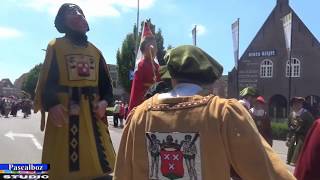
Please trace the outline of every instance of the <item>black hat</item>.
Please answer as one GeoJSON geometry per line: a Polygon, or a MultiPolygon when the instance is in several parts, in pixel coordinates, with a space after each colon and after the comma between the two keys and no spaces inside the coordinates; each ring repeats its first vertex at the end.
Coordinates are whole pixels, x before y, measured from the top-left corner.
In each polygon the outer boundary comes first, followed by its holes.
{"type": "Polygon", "coordinates": [[[65,19],[64,19],[66,11],[70,10],[70,8],[78,8],[82,13],[83,15],[83,13],[81,9],[78,5],[71,3],[64,3],[59,9],[54,22],[55,26],[58,31],[59,32],[61,33],[65,33],[69,31],[68,27],[66,27],[65,23],[65,19]]]}

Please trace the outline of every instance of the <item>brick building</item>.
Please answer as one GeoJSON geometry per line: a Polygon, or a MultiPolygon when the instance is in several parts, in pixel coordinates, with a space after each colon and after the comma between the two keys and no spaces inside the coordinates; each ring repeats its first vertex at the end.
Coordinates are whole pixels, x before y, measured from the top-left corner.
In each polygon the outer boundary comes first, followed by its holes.
{"type": "MultiPolygon", "coordinates": [[[[288,108],[289,86],[290,66],[288,54],[286,50],[284,34],[281,18],[292,11],[292,45],[291,78],[291,97],[298,96],[306,97],[309,104],[316,104],[320,102],[320,46],[319,42],[289,5],[289,0],[277,0],[276,5],[256,35],[239,60],[238,76],[239,88],[240,90],[247,86],[252,86],[257,88],[260,93],[264,96],[268,103],[270,117],[286,118],[288,108]]],[[[238,93],[236,90],[237,74],[234,68],[228,75],[228,97],[237,97],[238,93]]]]}
{"type": "Polygon", "coordinates": [[[219,78],[219,79],[214,82],[213,87],[213,94],[217,95],[221,97],[226,98],[228,95],[227,91],[228,89],[228,77],[227,75],[223,75],[223,76],[219,78]]]}
{"type": "Polygon", "coordinates": [[[15,87],[9,79],[2,79],[0,82],[0,96],[8,97],[10,96],[21,97],[23,95],[21,90],[15,87]]]}
{"type": "Polygon", "coordinates": [[[129,97],[128,92],[127,94],[121,85],[118,78],[118,70],[117,65],[109,64],[107,64],[108,66],[109,71],[112,82],[113,90],[114,95],[117,100],[119,100],[128,101],[129,97]]]}

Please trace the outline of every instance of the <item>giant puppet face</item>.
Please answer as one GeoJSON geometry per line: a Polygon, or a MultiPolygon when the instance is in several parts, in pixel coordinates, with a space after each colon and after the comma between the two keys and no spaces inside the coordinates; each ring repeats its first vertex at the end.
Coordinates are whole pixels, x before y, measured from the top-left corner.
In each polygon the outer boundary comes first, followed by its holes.
{"type": "Polygon", "coordinates": [[[89,27],[83,12],[80,7],[74,4],[68,3],[64,4],[60,7],[60,8],[55,21],[55,24],[59,32],[64,33],[68,32],[68,29],[75,32],[79,33],[84,34],[88,31],[89,31],[89,27]]]}
{"type": "Polygon", "coordinates": [[[70,5],[68,11],[66,11],[65,18],[65,23],[67,27],[74,31],[85,34],[88,30],[88,24],[82,11],[79,6],[75,5],[70,5]]]}
{"type": "Polygon", "coordinates": [[[140,49],[141,47],[141,50],[145,57],[151,58],[155,58],[155,57],[157,53],[157,47],[156,40],[152,37],[147,37],[142,43],[140,49]]]}

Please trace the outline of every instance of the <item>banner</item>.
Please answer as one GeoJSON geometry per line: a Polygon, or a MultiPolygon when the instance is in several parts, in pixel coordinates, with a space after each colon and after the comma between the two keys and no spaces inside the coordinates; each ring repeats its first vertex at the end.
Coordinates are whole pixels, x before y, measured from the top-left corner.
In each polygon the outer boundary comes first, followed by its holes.
{"type": "Polygon", "coordinates": [[[239,19],[237,19],[237,21],[233,23],[231,28],[232,28],[233,43],[234,57],[235,62],[235,66],[236,70],[238,68],[239,52],[239,19]]]}
{"type": "Polygon", "coordinates": [[[292,26],[292,13],[290,13],[288,14],[282,18],[281,19],[283,23],[284,32],[286,47],[288,54],[290,54],[291,48],[291,42],[292,26]]]}

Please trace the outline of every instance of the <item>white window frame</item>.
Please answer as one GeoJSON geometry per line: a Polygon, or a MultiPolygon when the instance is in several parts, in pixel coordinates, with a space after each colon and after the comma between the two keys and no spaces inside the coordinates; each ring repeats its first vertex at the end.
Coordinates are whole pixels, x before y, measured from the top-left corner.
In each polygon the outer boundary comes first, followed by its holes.
{"type": "Polygon", "coordinates": [[[291,74],[291,78],[292,77],[300,77],[301,75],[301,61],[299,59],[295,58],[291,58],[291,73],[289,72],[290,70],[290,62],[288,59],[286,65],[286,69],[285,74],[286,72],[286,77],[289,77],[290,75],[288,74],[291,74]]]}
{"type": "Polygon", "coordinates": [[[273,64],[272,60],[268,59],[266,59],[262,61],[260,65],[260,77],[263,78],[272,78],[273,76],[273,64]]]}

